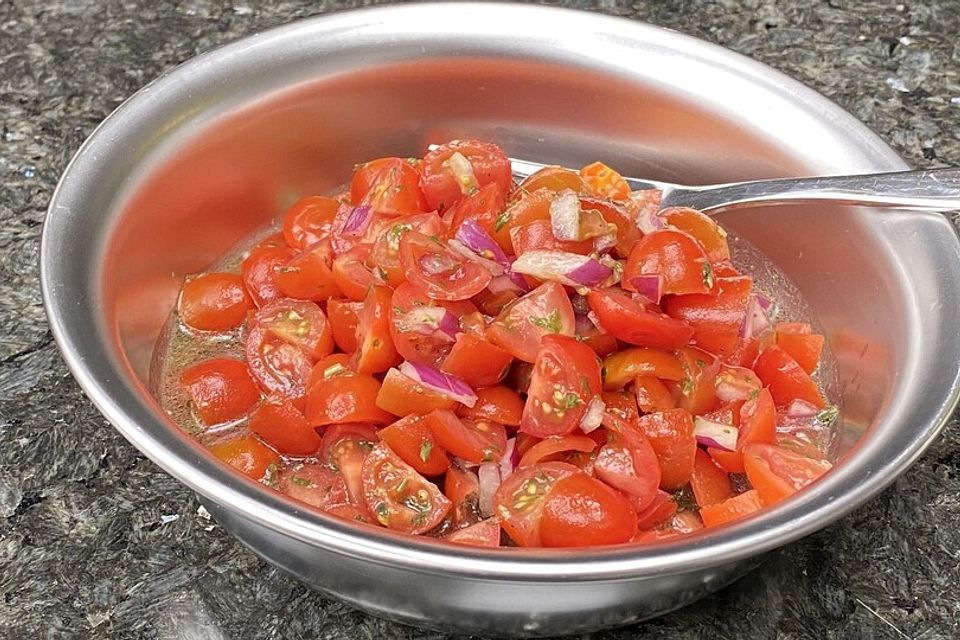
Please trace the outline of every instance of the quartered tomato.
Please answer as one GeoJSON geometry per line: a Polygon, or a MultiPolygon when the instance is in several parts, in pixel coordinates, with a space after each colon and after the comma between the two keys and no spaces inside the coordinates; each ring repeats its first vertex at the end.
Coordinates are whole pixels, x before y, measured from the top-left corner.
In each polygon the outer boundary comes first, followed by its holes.
{"type": "Polygon", "coordinates": [[[456,140],[443,145],[428,153],[423,157],[421,183],[429,208],[443,212],[462,198],[491,183],[497,183],[506,194],[512,184],[512,171],[509,160],[496,145],[474,140],[456,140]]]}
{"type": "Polygon", "coordinates": [[[590,193],[590,189],[578,173],[570,169],[558,166],[546,166],[530,175],[521,182],[518,189],[523,193],[528,193],[543,189],[556,193],[566,190],[571,190],[577,193],[590,193]]]}
{"type": "Polygon", "coordinates": [[[423,193],[420,188],[420,174],[416,167],[405,159],[391,157],[378,159],[361,165],[355,170],[351,183],[351,201],[354,206],[369,205],[375,213],[390,216],[407,215],[428,211],[434,207],[428,207],[423,193]]]}
{"type": "Polygon", "coordinates": [[[631,382],[638,376],[652,376],[660,379],[675,380],[682,380],[684,373],[679,358],[673,353],[664,349],[642,348],[628,348],[615,352],[606,358],[603,363],[603,376],[604,388],[608,390],[614,390],[622,388],[631,382]]]}
{"type": "Polygon", "coordinates": [[[637,509],[638,517],[638,529],[642,531],[650,529],[673,517],[677,511],[677,505],[670,494],[659,489],[652,500],[650,500],[646,507],[642,509],[637,509]]]}
{"type": "Polygon", "coordinates": [[[793,357],[778,345],[772,345],[761,352],[754,364],[754,370],[761,380],[769,389],[774,400],[778,406],[785,406],[798,399],[808,402],[818,408],[824,408],[825,402],[817,385],[793,357]]]}
{"type": "Polygon", "coordinates": [[[306,250],[292,259],[285,266],[274,267],[274,280],[281,293],[287,297],[306,300],[321,301],[340,295],[340,291],[337,285],[331,269],[332,254],[329,246],[321,244],[306,250]]]}
{"type": "Polygon", "coordinates": [[[506,191],[503,185],[498,182],[491,182],[473,193],[462,198],[453,209],[449,210],[449,228],[454,234],[465,220],[473,220],[489,233],[493,231],[497,218],[504,208],[506,200],[506,191]]]}
{"type": "Polygon", "coordinates": [[[449,467],[444,477],[443,492],[453,505],[450,514],[453,527],[464,527],[480,521],[482,518],[479,507],[479,481],[476,473],[462,468],[454,464],[449,467]]]}
{"type": "Polygon", "coordinates": [[[499,460],[503,456],[506,446],[506,433],[503,425],[484,419],[461,418],[449,410],[438,409],[426,415],[426,424],[438,443],[450,453],[470,463],[481,463],[499,460]]]}
{"type": "Polygon", "coordinates": [[[662,294],[680,294],[709,293],[713,287],[713,274],[711,264],[703,248],[693,236],[682,231],[671,229],[663,229],[646,235],[637,243],[631,251],[624,269],[622,287],[629,291],[637,290],[632,279],[645,275],[659,275],[662,279],[662,294]]]}
{"type": "Polygon", "coordinates": [[[368,454],[380,439],[372,426],[360,423],[331,425],[324,430],[321,447],[320,460],[336,469],[343,478],[350,501],[366,517],[369,513],[366,503],[362,474],[363,464],[368,454]]]}
{"type": "Polygon", "coordinates": [[[676,407],[676,398],[669,388],[659,379],[653,376],[637,376],[634,381],[634,388],[638,408],[645,413],[668,410],[676,407]]]}
{"type": "Polygon", "coordinates": [[[493,517],[444,535],[442,539],[448,542],[473,546],[488,547],[499,547],[501,539],[501,530],[499,518],[493,517]]]}
{"type": "Polygon", "coordinates": [[[582,195],[579,199],[581,210],[588,213],[595,210],[604,222],[615,227],[616,233],[614,248],[618,256],[625,258],[630,255],[632,249],[640,241],[642,234],[637,226],[635,221],[630,215],[625,208],[614,202],[582,195]]]}
{"type": "Polygon", "coordinates": [[[707,449],[710,456],[725,470],[730,473],[744,473],[742,454],[743,447],[751,443],[768,444],[774,444],[776,437],[776,425],[777,417],[776,408],[769,390],[765,388],[758,392],[757,397],[744,403],[739,412],[731,421],[739,426],[737,442],[735,451],[729,451],[712,447],[707,449]]]}
{"type": "Polygon", "coordinates": [[[278,489],[283,493],[299,501],[320,509],[326,511],[332,508],[346,505],[350,502],[346,485],[341,475],[327,466],[310,463],[289,467],[280,473],[278,480],[278,489]]]}
{"type": "Polygon", "coordinates": [[[343,295],[353,301],[362,302],[371,286],[385,283],[384,278],[374,271],[370,247],[366,245],[358,245],[334,259],[332,265],[332,274],[336,285],[343,295]]]}
{"type": "Polygon", "coordinates": [[[246,289],[254,303],[259,307],[284,296],[275,279],[275,270],[284,268],[297,255],[295,251],[285,246],[275,247],[266,246],[254,249],[241,265],[241,273],[246,289]]]}
{"type": "Polygon", "coordinates": [[[441,369],[446,372],[459,377],[472,387],[486,387],[497,384],[505,377],[513,360],[512,356],[506,351],[490,342],[484,337],[469,333],[462,333],[458,337],[448,356],[444,359],[441,369]]]}
{"type": "Polygon", "coordinates": [[[511,233],[514,228],[538,221],[550,221],[550,206],[557,193],[546,188],[530,192],[524,191],[519,199],[508,204],[506,208],[496,219],[492,233],[494,239],[504,251],[511,252],[512,245],[511,238],[511,233]]]}
{"type": "Polygon", "coordinates": [[[438,442],[426,425],[423,415],[417,414],[410,414],[380,431],[379,436],[397,455],[418,472],[427,476],[435,476],[441,474],[449,468],[450,462],[446,452],[438,442]]]}
{"type": "Polygon", "coordinates": [[[390,329],[390,306],[393,293],[387,286],[373,286],[369,289],[358,318],[357,333],[357,347],[352,362],[352,368],[359,373],[366,374],[382,373],[400,362],[401,358],[394,345],[390,329]]]}
{"type": "Polygon", "coordinates": [[[440,236],[445,235],[447,228],[436,213],[432,212],[397,218],[393,220],[393,224],[385,228],[380,234],[373,246],[371,256],[379,272],[386,275],[384,279],[390,286],[395,287],[406,281],[406,275],[401,267],[400,252],[400,240],[407,232],[414,231],[430,236],[440,236]]]}
{"type": "Polygon", "coordinates": [[[779,323],[775,326],[776,344],[790,355],[808,374],[812,374],[817,367],[824,344],[824,336],[812,333],[811,326],[806,323],[779,323]]]}
{"type": "Polygon", "coordinates": [[[555,250],[586,255],[594,250],[594,240],[568,241],[562,241],[555,238],[550,221],[546,218],[510,227],[509,236],[513,254],[518,256],[529,250],[555,250]]]}
{"type": "Polygon", "coordinates": [[[568,435],[564,436],[550,436],[536,443],[523,454],[519,462],[519,468],[557,459],[558,455],[567,452],[591,452],[597,447],[597,443],[592,439],[584,435],[568,435]]]}
{"type": "Polygon", "coordinates": [[[221,460],[237,469],[252,479],[259,481],[268,479],[280,461],[277,453],[252,436],[245,436],[214,444],[209,447],[211,453],[221,460]]]}
{"type": "Polygon", "coordinates": [[[329,240],[332,224],[340,205],[335,199],[323,196],[308,196],[298,201],[284,214],[283,223],[283,236],[289,246],[301,250],[305,250],[321,242],[329,240]]]}
{"type": "Polygon", "coordinates": [[[493,499],[494,513],[501,518],[501,525],[503,529],[517,545],[528,547],[543,546],[540,529],[545,499],[561,479],[583,472],[575,466],[559,462],[549,462],[527,467],[519,468],[502,482],[496,491],[493,499]]]}
{"type": "Polygon", "coordinates": [[[637,513],[625,498],[612,488],[583,472],[577,472],[557,480],[543,500],[539,529],[540,543],[547,547],[581,547],[623,543],[632,539],[637,532],[637,513]]]}
{"type": "Polygon", "coordinates": [[[460,417],[476,420],[486,420],[512,427],[516,427],[520,424],[523,407],[523,401],[517,392],[506,386],[499,385],[476,390],[477,401],[472,408],[461,405],[457,412],[460,417]]]}
{"type": "Polygon", "coordinates": [[[569,298],[561,285],[554,282],[546,282],[506,307],[487,329],[487,337],[495,344],[499,346],[518,359],[532,363],[536,358],[542,338],[547,335],[556,334],[567,336],[573,336],[575,329],[575,314],[569,298]]]}
{"type": "Polygon", "coordinates": [[[376,401],[381,385],[377,379],[367,375],[348,373],[318,381],[308,392],[305,415],[310,424],[315,426],[361,422],[379,424],[385,424],[393,421],[394,417],[376,405],[376,401]]]}
{"type": "Polygon", "coordinates": [[[433,300],[456,301],[466,300],[480,292],[490,283],[492,276],[486,268],[453,252],[440,241],[417,232],[409,232],[400,239],[400,257],[401,267],[409,282],[416,286],[433,300]]]}
{"type": "Polygon", "coordinates": [[[693,421],[690,413],[682,409],[672,409],[672,410],[648,414],[641,417],[638,423],[641,431],[646,437],[655,451],[661,470],[661,489],[672,490],[679,488],[690,481],[693,473],[697,444],[693,432],[693,421]]]}
{"type": "Polygon", "coordinates": [[[204,331],[229,331],[241,325],[253,304],[246,292],[242,278],[236,274],[226,273],[207,273],[189,279],[184,283],[179,300],[179,315],[184,324],[193,329],[204,331]]]}
{"type": "Polygon", "coordinates": [[[247,414],[259,400],[260,394],[246,366],[243,362],[230,358],[214,358],[193,365],[181,374],[180,382],[189,396],[194,410],[202,422],[208,427],[238,419],[247,414]]]}
{"type": "Polygon", "coordinates": [[[731,353],[738,345],[739,333],[745,319],[747,305],[752,285],[752,278],[744,276],[732,278],[716,278],[716,291],[708,294],[701,294],[674,296],[665,300],[663,307],[668,315],[686,322],[694,328],[693,339],[698,346],[721,355],[731,353]]]}
{"type": "Polygon", "coordinates": [[[670,317],[657,311],[646,309],[626,294],[617,290],[610,289],[590,291],[587,297],[589,304],[602,328],[622,341],[639,346],[667,349],[675,349],[688,343],[694,331],[688,323],[670,317]]]}
{"type": "Polygon", "coordinates": [[[372,449],[363,462],[362,477],[366,504],[378,523],[388,528],[407,533],[416,534],[430,530],[439,524],[450,510],[451,504],[436,485],[422,477],[416,470],[406,463],[384,443],[379,443],[372,449]]]}
{"type": "Polygon", "coordinates": [[[733,495],[733,491],[730,479],[726,471],[718,466],[704,450],[697,449],[692,477],[690,483],[697,503],[701,508],[725,501],[733,495]]]}
{"type": "Polygon", "coordinates": [[[706,527],[718,526],[748,516],[764,507],[759,499],[759,493],[755,490],[750,490],[721,502],[700,508],[700,514],[706,527]]]}
{"type": "Polygon", "coordinates": [[[592,400],[601,393],[600,367],[595,353],[588,347],[569,337],[557,335],[548,335],[543,338],[537,355],[520,426],[521,431],[540,437],[568,434],[578,426],[592,400]]]}
{"type": "Polygon", "coordinates": [[[629,423],[634,422],[639,417],[638,406],[634,395],[627,390],[620,390],[618,391],[604,391],[601,396],[605,406],[605,411],[611,413],[615,416],[629,423]]]}
{"type": "Polygon", "coordinates": [[[715,409],[719,403],[716,390],[716,377],[722,364],[716,357],[701,349],[694,347],[685,347],[677,351],[684,372],[684,376],[680,384],[680,395],[678,401],[678,406],[695,415],[701,415],[715,409]]]}
{"type": "Polygon", "coordinates": [[[743,461],[747,477],[758,494],[763,505],[770,506],[783,500],[812,482],[832,468],[829,462],[806,457],[774,445],[764,444],[748,444],[743,449],[743,461]]]}
{"type": "Polygon", "coordinates": [[[265,399],[250,418],[248,427],[280,453],[292,455],[306,456],[315,453],[321,447],[321,438],[307,421],[303,414],[288,398],[281,396],[273,396],[265,399]]]}
{"type": "Polygon", "coordinates": [[[349,353],[356,351],[358,345],[356,333],[359,322],[359,316],[363,307],[363,303],[331,298],[327,303],[326,310],[333,338],[336,345],[342,352],[349,353]]]}
{"type": "Polygon", "coordinates": [[[397,416],[404,416],[414,413],[424,413],[437,409],[453,409],[457,402],[448,396],[429,389],[396,369],[390,369],[386,374],[376,399],[377,406],[397,416]]]}
{"type": "Polygon", "coordinates": [[[594,462],[594,474],[609,485],[632,497],[634,508],[643,509],[654,500],[661,484],[662,476],[657,454],[648,440],[635,425],[625,422],[611,421],[608,415],[607,424],[617,424],[618,429],[608,427],[608,441],[600,450],[594,462]]]}
{"type": "MultiPolygon", "coordinates": [[[[709,259],[712,263],[728,261],[731,256],[726,238],[727,234],[712,218],[695,209],[683,207],[670,207],[661,211],[659,215],[670,225],[694,237],[700,244],[706,252],[709,259]]],[[[721,274],[714,268],[714,276],[718,278],[721,274]]]]}

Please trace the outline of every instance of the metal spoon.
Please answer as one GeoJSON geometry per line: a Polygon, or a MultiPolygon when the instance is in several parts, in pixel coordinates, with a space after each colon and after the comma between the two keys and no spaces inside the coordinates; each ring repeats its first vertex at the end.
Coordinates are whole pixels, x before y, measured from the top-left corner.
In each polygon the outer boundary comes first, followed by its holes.
{"type": "MultiPolygon", "coordinates": [[[[763,205],[787,204],[812,201],[931,211],[945,211],[960,210],[960,167],[929,170],[895,172],[861,175],[773,179],[712,185],[692,186],[626,177],[626,181],[632,190],[657,189],[662,191],[661,208],[683,206],[712,212],[763,205]]],[[[510,158],[514,175],[522,179],[547,166],[538,163],[510,158]]]]}

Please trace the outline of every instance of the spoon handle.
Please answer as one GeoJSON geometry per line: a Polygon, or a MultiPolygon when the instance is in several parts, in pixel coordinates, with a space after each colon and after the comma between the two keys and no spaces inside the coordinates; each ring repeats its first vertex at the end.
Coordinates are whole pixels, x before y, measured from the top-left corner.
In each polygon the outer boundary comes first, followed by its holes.
{"type": "Polygon", "coordinates": [[[762,205],[816,202],[843,203],[917,210],[948,211],[960,209],[960,168],[883,173],[864,175],[777,179],[695,187],[678,186],[665,192],[661,206],[686,206],[710,212],[762,205]]]}

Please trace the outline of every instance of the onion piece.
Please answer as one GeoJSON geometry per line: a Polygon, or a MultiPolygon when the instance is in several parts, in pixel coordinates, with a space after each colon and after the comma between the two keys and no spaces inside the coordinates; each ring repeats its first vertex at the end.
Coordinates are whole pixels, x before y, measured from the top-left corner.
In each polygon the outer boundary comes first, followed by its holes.
{"type": "Polygon", "coordinates": [[[667,224],[658,214],[657,209],[652,207],[641,207],[637,215],[636,222],[637,227],[645,234],[652,233],[666,228],[667,224]]]}
{"type": "Polygon", "coordinates": [[[460,378],[441,371],[431,366],[405,361],[398,366],[400,372],[434,391],[447,396],[471,408],[476,404],[478,397],[470,386],[460,378]]]}
{"type": "Polygon", "coordinates": [[[503,274],[492,278],[487,288],[491,293],[496,294],[507,292],[522,294],[529,291],[529,287],[522,288],[507,274],[503,274]]]}
{"type": "Polygon", "coordinates": [[[770,300],[759,294],[751,294],[746,309],[746,314],[742,325],[739,334],[741,338],[748,339],[762,334],[772,326],[772,322],[769,314],[772,304],[770,300]]]}
{"type": "Polygon", "coordinates": [[[605,409],[605,404],[599,395],[594,397],[587,406],[587,408],[580,422],[579,426],[583,433],[588,434],[601,426],[605,409]]]}
{"type": "Polygon", "coordinates": [[[495,262],[506,268],[510,266],[510,260],[501,248],[485,229],[473,220],[468,218],[461,224],[456,233],[454,239],[479,257],[495,262]]]}
{"type": "Polygon", "coordinates": [[[398,327],[403,331],[409,331],[423,335],[440,337],[454,342],[460,330],[459,321],[456,316],[443,307],[437,306],[423,306],[413,308],[398,318],[398,327]]]}
{"type": "Polygon", "coordinates": [[[478,497],[478,504],[481,514],[485,517],[490,517],[493,513],[493,498],[496,491],[502,482],[499,463],[482,463],[478,470],[478,480],[479,484],[478,497]]]}
{"type": "Polygon", "coordinates": [[[576,193],[571,190],[563,190],[551,203],[549,209],[553,234],[556,239],[562,241],[576,241],[581,239],[580,228],[580,219],[581,211],[579,199],[576,193]]]}
{"type": "Polygon", "coordinates": [[[715,447],[730,451],[735,451],[738,435],[738,428],[728,424],[712,421],[697,415],[694,420],[694,435],[698,444],[710,447],[715,447]]]}
{"type": "Polygon", "coordinates": [[[630,283],[641,296],[658,305],[662,297],[663,285],[663,276],[659,274],[642,274],[644,275],[635,276],[630,279],[630,283]]]}
{"type": "Polygon", "coordinates": [[[789,418],[807,418],[816,416],[820,411],[816,406],[802,399],[794,399],[787,407],[784,414],[789,418]]]}
{"type": "Polygon", "coordinates": [[[489,271],[494,276],[499,276],[505,274],[505,267],[499,263],[484,257],[476,253],[456,239],[450,239],[448,243],[449,248],[454,252],[468,260],[478,263],[489,271]]]}
{"type": "Polygon", "coordinates": [[[504,453],[499,463],[500,474],[501,480],[505,480],[508,476],[512,474],[518,465],[521,457],[518,449],[516,446],[516,438],[510,438],[507,441],[504,453]]]}
{"type": "MultiPolygon", "coordinates": [[[[359,236],[365,233],[372,218],[373,208],[368,204],[363,204],[351,208],[350,212],[346,215],[345,221],[340,233],[344,235],[355,236],[359,236]]],[[[349,205],[340,205],[343,207],[349,207],[349,205]]]]}
{"type": "Polygon", "coordinates": [[[462,194],[468,195],[473,193],[479,189],[479,183],[477,179],[473,168],[469,160],[459,152],[454,152],[444,163],[451,171],[460,189],[462,194]]]}
{"type": "Polygon", "coordinates": [[[529,275],[544,281],[551,280],[573,287],[597,287],[609,279],[614,275],[613,269],[588,256],[562,251],[533,250],[522,253],[514,262],[511,269],[515,272],[529,275]]]}

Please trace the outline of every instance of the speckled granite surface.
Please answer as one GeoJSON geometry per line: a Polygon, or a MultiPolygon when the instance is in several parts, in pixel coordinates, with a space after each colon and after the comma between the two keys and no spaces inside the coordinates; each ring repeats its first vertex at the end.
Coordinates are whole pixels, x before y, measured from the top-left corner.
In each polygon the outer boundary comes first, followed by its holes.
{"type": "MultiPolygon", "coordinates": [[[[364,3],[296,0],[234,3],[203,0],[9,0],[0,2],[0,485],[0,638],[441,638],[368,617],[313,593],[254,557],[212,522],[199,515],[194,496],[128,445],[81,395],[53,345],[42,312],[37,275],[38,239],[44,210],[60,172],[85,136],[122,100],[165,69],[214,46],[295,18],[364,3]]],[[[760,570],[696,606],[638,626],[592,635],[595,639],[658,638],[960,638],[960,429],[955,420],[922,460],[878,499],[828,529],[775,553],[760,570]]],[[[960,163],[960,4],[954,0],[678,0],[625,3],[602,0],[561,4],[648,21],[717,42],[770,64],[817,88],[869,124],[916,166],[960,163]]]]}

